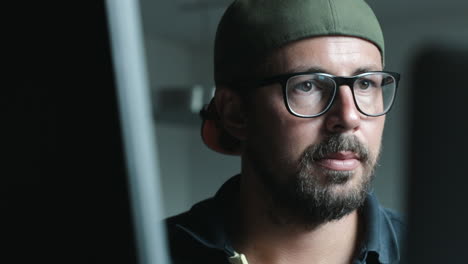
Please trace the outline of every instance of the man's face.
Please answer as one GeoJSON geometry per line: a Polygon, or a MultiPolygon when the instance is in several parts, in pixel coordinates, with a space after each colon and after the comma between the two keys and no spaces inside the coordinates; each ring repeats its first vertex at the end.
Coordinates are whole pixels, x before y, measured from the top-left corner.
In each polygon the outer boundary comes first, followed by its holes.
{"type": "MultiPolygon", "coordinates": [[[[309,219],[304,221],[327,221],[340,218],[362,204],[379,153],[385,117],[369,117],[360,113],[355,105],[350,87],[344,85],[337,88],[337,96],[334,103],[326,114],[313,118],[302,118],[291,115],[285,106],[280,83],[257,88],[248,111],[247,138],[245,144],[245,156],[253,169],[267,188],[278,207],[297,217],[309,219]]],[[[377,47],[367,41],[358,38],[331,36],[306,39],[291,43],[275,52],[269,59],[269,76],[288,73],[309,71],[311,69],[319,69],[323,72],[338,76],[352,76],[364,72],[382,70],[381,56],[377,47]]]]}

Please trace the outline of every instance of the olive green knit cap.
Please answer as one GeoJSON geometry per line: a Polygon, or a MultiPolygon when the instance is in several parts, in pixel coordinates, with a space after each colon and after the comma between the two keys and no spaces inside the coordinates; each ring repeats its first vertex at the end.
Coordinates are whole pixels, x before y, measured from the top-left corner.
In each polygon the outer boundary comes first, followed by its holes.
{"type": "Polygon", "coordinates": [[[260,60],[276,49],[290,42],[311,37],[333,35],[358,37],[369,41],[376,45],[381,53],[383,62],[384,54],[384,38],[378,21],[374,13],[365,1],[361,0],[236,0],[226,10],[218,26],[215,42],[215,57],[214,66],[216,83],[230,82],[235,76],[230,76],[230,72],[234,74],[243,68],[247,68],[260,60]]]}

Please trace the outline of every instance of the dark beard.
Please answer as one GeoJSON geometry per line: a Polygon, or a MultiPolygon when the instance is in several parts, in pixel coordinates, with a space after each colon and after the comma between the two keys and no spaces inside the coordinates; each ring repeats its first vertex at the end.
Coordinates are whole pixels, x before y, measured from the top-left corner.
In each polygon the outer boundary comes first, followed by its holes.
{"type": "Polygon", "coordinates": [[[259,172],[261,180],[270,194],[273,205],[269,214],[277,224],[297,224],[312,228],[326,222],[340,219],[363,205],[371,183],[375,160],[365,146],[354,136],[345,136],[341,134],[334,134],[318,144],[308,147],[303,153],[296,171],[290,175],[275,176],[275,172],[269,171],[256,165],[257,172],[259,172]],[[340,151],[351,151],[359,155],[363,168],[362,175],[356,175],[351,171],[333,171],[318,166],[314,166],[316,161],[331,153],[340,151]],[[333,189],[340,185],[344,185],[350,181],[352,177],[360,177],[358,184],[342,193],[334,193],[333,189]],[[326,175],[320,178],[318,174],[326,175]]]}

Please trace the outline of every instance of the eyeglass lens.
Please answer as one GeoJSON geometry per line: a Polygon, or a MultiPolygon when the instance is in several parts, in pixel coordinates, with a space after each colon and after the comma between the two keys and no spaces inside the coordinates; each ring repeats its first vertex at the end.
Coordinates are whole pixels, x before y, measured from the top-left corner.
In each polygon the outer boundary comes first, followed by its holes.
{"type": "MultiPolygon", "coordinates": [[[[286,84],[286,94],[288,105],[291,111],[302,116],[312,116],[320,114],[328,108],[333,98],[336,91],[336,83],[332,77],[326,75],[316,74],[305,74],[291,77],[286,84]]],[[[352,88],[357,106],[361,112],[370,115],[379,115],[385,113],[391,106],[395,94],[396,86],[396,81],[394,77],[387,73],[378,72],[364,74],[355,80],[352,88]]]]}

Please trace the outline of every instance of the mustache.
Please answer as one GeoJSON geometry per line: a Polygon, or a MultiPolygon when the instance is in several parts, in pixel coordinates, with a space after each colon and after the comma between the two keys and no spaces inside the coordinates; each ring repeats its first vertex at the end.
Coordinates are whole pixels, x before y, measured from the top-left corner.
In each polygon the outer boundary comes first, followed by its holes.
{"type": "Polygon", "coordinates": [[[319,143],[309,146],[305,151],[303,157],[305,161],[311,161],[313,162],[327,157],[329,154],[338,152],[347,151],[352,152],[358,155],[360,161],[366,163],[370,162],[370,151],[355,135],[333,134],[323,140],[319,143]]]}

